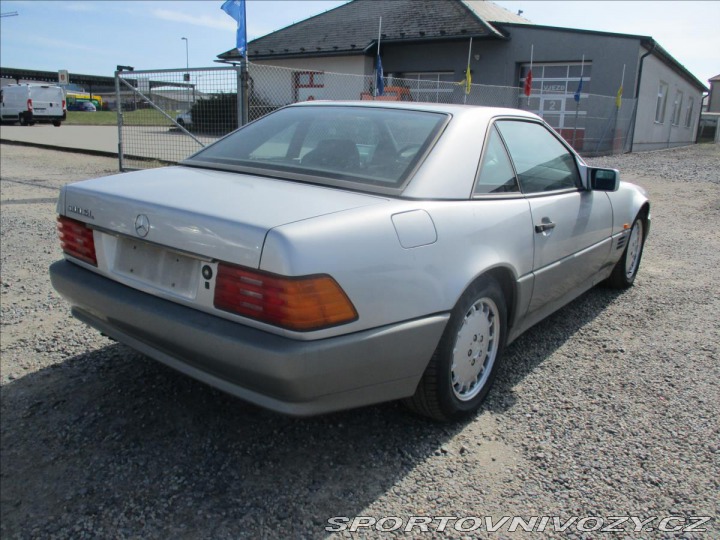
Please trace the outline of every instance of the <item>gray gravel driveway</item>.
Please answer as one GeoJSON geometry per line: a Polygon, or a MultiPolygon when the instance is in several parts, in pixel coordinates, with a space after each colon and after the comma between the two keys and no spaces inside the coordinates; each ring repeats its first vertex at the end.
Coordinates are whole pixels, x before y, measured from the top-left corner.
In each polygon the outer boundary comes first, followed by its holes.
{"type": "Polygon", "coordinates": [[[711,145],[597,159],[592,162],[620,168],[625,178],[643,185],[651,193],[653,226],[635,287],[623,293],[597,287],[535,327],[508,348],[506,361],[483,409],[470,421],[442,426],[414,416],[393,403],[310,419],[291,419],[253,407],[174,372],[103,337],[69,317],[68,307],[50,287],[46,268],[61,255],[55,231],[54,199],[61,184],[116,171],[115,160],[2,144],[1,151],[1,302],[0,531],[2,538],[251,538],[400,537],[403,532],[381,532],[375,527],[334,534],[325,530],[330,517],[440,516],[501,518],[505,516],[610,517],[712,516],[707,532],[659,532],[654,520],[640,532],[614,533],[581,532],[575,526],[562,533],[487,532],[485,526],[468,533],[449,525],[444,532],[415,530],[407,535],[418,538],[720,538],[717,516],[720,503],[720,234],[720,147],[711,145]]]}

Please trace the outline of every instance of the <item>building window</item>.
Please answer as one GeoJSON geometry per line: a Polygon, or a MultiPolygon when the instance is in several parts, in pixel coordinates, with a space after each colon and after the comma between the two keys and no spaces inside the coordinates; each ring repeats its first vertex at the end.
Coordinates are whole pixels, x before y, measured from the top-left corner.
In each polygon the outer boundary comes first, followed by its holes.
{"type": "Polygon", "coordinates": [[[297,87],[302,87],[319,88],[324,87],[324,72],[298,72],[294,74],[296,80],[295,82],[297,87]]]}
{"type": "Polygon", "coordinates": [[[694,105],[694,101],[692,97],[689,97],[686,107],[685,127],[689,129],[692,125],[693,120],[692,118],[694,105]]]}
{"type": "Polygon", "coordinates": [[[677,91],[674,103],[673,104],[672,125],[677,126],[680,124],[681,110],[682,110],[683,92],[681,91],[677,91]]]}
{"type": "MultiPolygon", "coordinates": [[[[293,88],[295,101],[302,101],[318,99],[318,92],[322,92],[324,88],[324,72],[317,72],[308,71],[304,72],[297,72],[293,73],[293,88]]],[[[322,98],[322,93],[319,97],[322,98]]]]}
{"type": "Polygon", "coordinates": [[[453,86],[447,83],[455,82],[455,76],[454,72],[409,72],[399,75],[402,79],[401,84],[409,87],[413,100],[423,102],[447,102],[449,98],[442,94],[451,94],[454,90],[453,86]]]}
{"type": "Polygon", "coordinates": [[[667,83],[661,81],[659,84],[656,105],[655,122],[660,124],[664,123],[665,117],[665,112],[667,99],[668,85],[667,83]]]}

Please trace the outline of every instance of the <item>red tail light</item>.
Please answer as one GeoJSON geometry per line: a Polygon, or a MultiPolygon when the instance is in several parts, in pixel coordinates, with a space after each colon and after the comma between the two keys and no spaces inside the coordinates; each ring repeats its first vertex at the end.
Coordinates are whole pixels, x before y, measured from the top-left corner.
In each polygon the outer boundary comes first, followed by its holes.
{"type": "Polygon", "coordinates": [[[30,97],[27,101],[27,111],[32,112],[33,110],[33,105],[32,100],[30,97]]]}
{"type": "Polygon", "coordinates": [[[347,296],[334,279],[326,275],[305,276],[292,278],[274,275],[224,263],[219,263],[218,268],[214,300],[214,306],[219,309],[285,328],[298,331],[310,331],[350,322],[357,319],[357,312],[347,296]]]}
{"type": "Polygon", "coordinates": [[[62,110],[66,110],[66,101],[64,98],[62,101],[62,110]]]}
{"type": "Polygon", "coordinates": [[[57,223],[58,234],[63,252],[69,255],[97,267],[97,262],[92,229],[82,222],[62,216],[58,216],[57,223]]]}

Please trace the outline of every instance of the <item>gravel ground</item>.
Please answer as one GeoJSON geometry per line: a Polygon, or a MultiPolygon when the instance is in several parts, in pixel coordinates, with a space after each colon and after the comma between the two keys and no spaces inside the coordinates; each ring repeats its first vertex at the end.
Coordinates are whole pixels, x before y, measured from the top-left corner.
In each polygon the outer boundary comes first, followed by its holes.
{"type": "MultiPolygon", "coordinates": [[[[519,516],[598,517],[712,516],[707,532],[659,533],[656,519],[641,532],[601,534],[603,538],[720,538],[717,516],[720,503],[720,345],[720,234],[720,148],[712,145],[589,160],[593,163],[620,168],[624,178],[643,185],[651,194],[653,223],[636,286],[623,293],[596,287],[524,335],[506,350],[508,356],[486,405],[473,419],[453,425],[440,425],[418,418],[394,403],[310,419],[290,419],[248,405],[176,373],[109,340],[69,317],[67,307],[50,286],[46,267],[61,256],[55,233],[55,199],[60,184],[116,171],[115,160],[1,144],[1,385],[1,537],[9,538],[324,538],[330,516],[434,516],[485,517],[519,516]]],[[[451,520],[444,533],[413,531],[413,537],[532,538],[598,538],[596,532],[531,533],[456,531],[451,520]]],[[[383,537],[401,536],[369,528],[352,536],[383,537]]]]}

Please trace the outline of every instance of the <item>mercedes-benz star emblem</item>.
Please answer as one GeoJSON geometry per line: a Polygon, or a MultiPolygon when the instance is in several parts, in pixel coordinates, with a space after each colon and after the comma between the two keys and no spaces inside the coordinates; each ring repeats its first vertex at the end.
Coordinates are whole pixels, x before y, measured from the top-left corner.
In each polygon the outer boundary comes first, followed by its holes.
{"type": "Polygon", "coordinates": [[[148,217],[143,214],[137,216],[135,223],[135,230],[138,236],[142,237],[146,237],[148,234],[150,229],[150,225],[148,217]]]}

